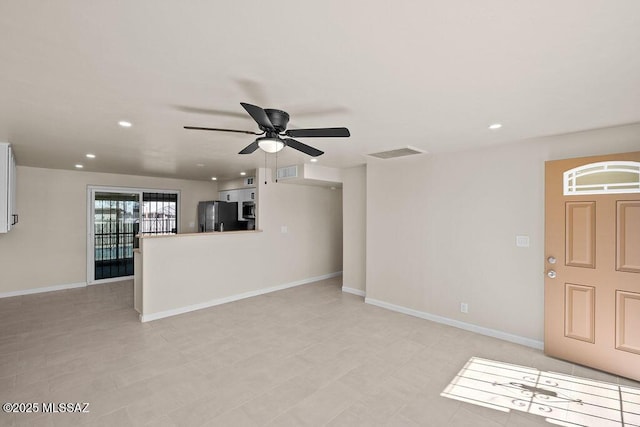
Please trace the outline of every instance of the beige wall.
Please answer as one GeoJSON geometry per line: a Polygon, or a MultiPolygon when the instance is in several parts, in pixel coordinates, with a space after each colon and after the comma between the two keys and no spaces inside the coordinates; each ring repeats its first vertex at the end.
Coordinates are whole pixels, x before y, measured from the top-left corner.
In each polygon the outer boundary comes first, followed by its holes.
{"type": "Polygon", "coordinates": [[[323,187],[269,182],[264,186],[264,169],[260,169],[259,192],[259,221],[262,232],[230,234],[224,233],[210,233],[186,236],[143,239],[142,249],[143,259],[143,312],[145,316],[228,297],[338,272],[342,270],[342,195],[340,190],[333,190],[323,187]],[[282,232],[282,226],[287,227],[287,233],[282,232]]]}
{"type": "Polygon", "coordinates": [[[245,179],[248,177],[255,177],[255,170],[248,170],[246,176],[232,179],[228,180],[217,181],[218,187],[218,191],[222,191],[238,189],[247,188],[252,188],[257,187],[257,183],[253,184],[255,185],[247,186],[245,184],[245,179]]]}
{"type": "Polygon", "coordinates": [[[371,159],[367,166],[367,193],[366,290],[368,298],[538,341],[543,340],[544,196],[544,161],[553,159],[639,150],[640,142],[640,124],[553,137],[540,138],[465,152],[418,156],[384,161],[371,159]],[[517,234],[530,235],[530,248],[517,248],[514,241],[517,234]],[[460,313],[460,302],[469,303],[469,314],[460,313]]]}
{"type": "Polygon", "coordinates": [[[349,290],[366,291],[366,190],[366,165],[342,170],[343,184],[343,287],[349,290]]]}
{"type": "Polygon", "coordinates": [[[58,170],[18,166],[17,171],[17,206],[20,222],[11,232],[0,236],[0,268],[2,272],[0,283],[0,294],[9,292],[86,282],[87,193],[87,187],[91,185],[180,190],[180,232],[190,232],[189,224],[196,221],[197,201],[217,197],[217,185],[212,182],[205,182],[75,171],[58,170]]]}

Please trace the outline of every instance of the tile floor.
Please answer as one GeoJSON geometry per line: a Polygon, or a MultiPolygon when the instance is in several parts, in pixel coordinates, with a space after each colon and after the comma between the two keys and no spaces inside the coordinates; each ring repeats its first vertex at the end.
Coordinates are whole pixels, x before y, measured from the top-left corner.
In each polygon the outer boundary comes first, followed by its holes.
{"type": "Polygon", "coordinates": [[[441,397],[440,394],[470,358],[474,356],[638,387],[638,383],[543,356],[540,351],[363,304],[363,298],[341,292],[339,278],[294,288],[144,324],[140,323],[133,308],[132,282],[122,282],[64,291],[0,299],[0,402],[89,402],[90,414],[0,414],[0,426],[36,425],[41,426],[100,425],[109,426],[257,426],[261,425],[284,426],[513,426],[548,425],[541,417],[513,411],[506,413],[441,397]]]}
{"type": "Polygon", "coordinates": [[[542,371],[534,368],[474,357],[472,357],[444,391],[441,395],[450,398],[507,412],[512,411],[519,411],[543,417],[554,424],[575,426],[598,427],[640,427],[640,388],[594,380],[562,373],[542,371]]]}

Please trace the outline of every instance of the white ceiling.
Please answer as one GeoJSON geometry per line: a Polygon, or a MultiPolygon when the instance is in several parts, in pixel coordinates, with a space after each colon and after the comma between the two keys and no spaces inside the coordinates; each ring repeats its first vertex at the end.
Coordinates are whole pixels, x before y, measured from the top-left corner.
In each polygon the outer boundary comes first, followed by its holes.
{"type": "MultiPolygon", "coordinates": [[[[514,0],[325,1],[176,1],[0,0],[0,140],[13,143],[19,165],[67,169],[84,162],[84,170],[195,179],[236,177],[239,171],[265,164],[263,152],[243,156],[236,154],[254,139],[248,135],[183,130],[183,125],[258,130],[240,105],[241,101],[290,112],[290,127],[349,127],[351,139],[299,139],[325,151],[318,164],[341,167],[366,163],[365,154],[408,145],[434,153],[640,121],[640,0],[514,0]],[[498,131],[489,131],[486,126],[497,121],[505,125],[498,131]],[[117,126],[119,119],[133,122],[128,130],[117,126]],[[85,159],[87,152],[96,153],[97,159],[85,159]]],[[[278,158],[281,165],[308,161],[309,157],[286,148],[278,158]]]]}

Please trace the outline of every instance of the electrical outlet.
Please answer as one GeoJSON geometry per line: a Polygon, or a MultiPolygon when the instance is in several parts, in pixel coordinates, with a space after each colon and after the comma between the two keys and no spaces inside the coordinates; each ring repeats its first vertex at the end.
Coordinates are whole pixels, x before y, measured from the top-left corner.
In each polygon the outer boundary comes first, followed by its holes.
{"type": "Polygon", "coordinates": [[[463,313],[468,313],[468,304],[466,303],[461,303],[460,306],[460,311],[463,313]]]}

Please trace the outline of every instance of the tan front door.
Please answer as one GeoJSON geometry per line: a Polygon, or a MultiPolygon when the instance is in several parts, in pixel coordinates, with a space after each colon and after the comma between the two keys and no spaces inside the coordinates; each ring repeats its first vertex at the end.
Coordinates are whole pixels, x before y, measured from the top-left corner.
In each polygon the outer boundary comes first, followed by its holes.
{"type": "Polygon", "coordinates": [[[633,162],[640,162],[640,152],[546,162],[545,236],[545,354],[640,381],[640,198],[637,167],[633,162]],[[565,196],[565,178],[568,190],[565,196]]]}

